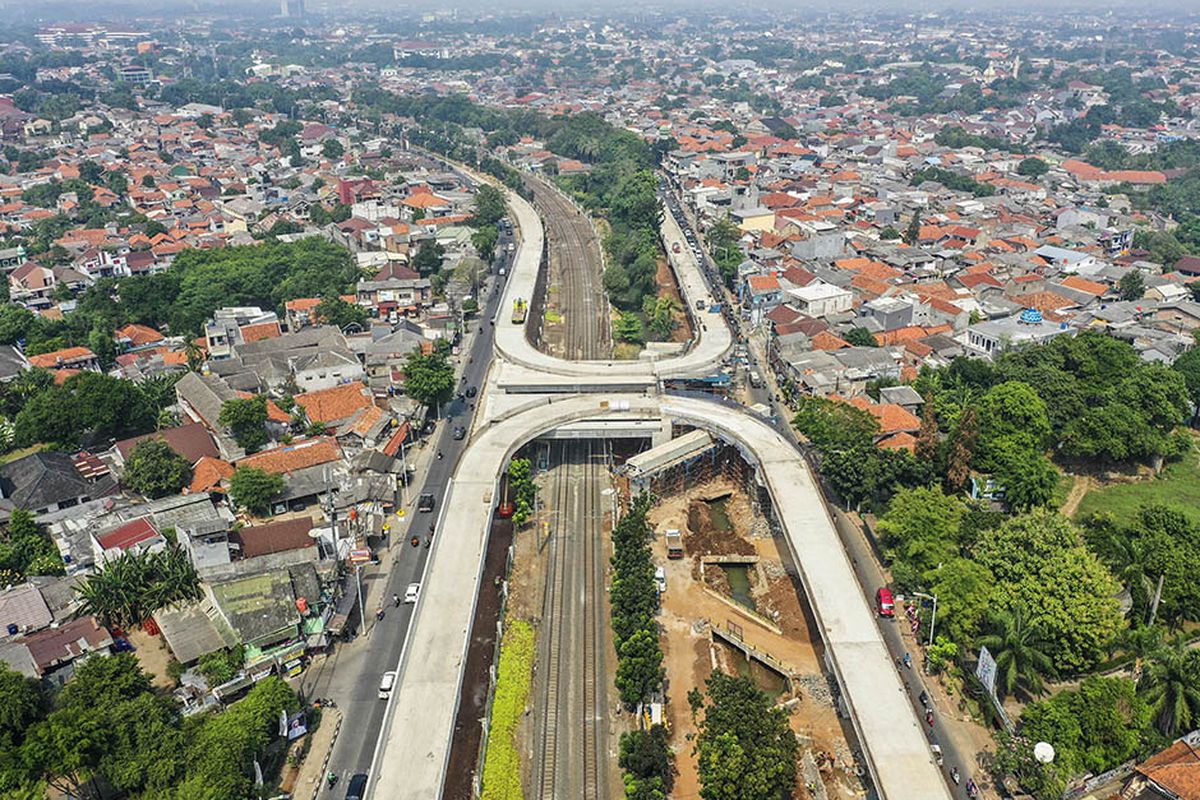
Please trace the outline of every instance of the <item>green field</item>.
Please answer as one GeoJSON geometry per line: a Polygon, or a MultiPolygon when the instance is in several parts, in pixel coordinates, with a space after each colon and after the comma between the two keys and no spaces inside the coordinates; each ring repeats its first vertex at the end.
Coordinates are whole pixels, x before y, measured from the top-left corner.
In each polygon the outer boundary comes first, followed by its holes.
{"type": "Polygon", "coordinates": [[[1166,506],[1185,514],[1196,524],[1200,524],[1200,460],[1194,450],[1185,458],[1168,466],[1159,477],[1128,484],[1116,484],[1092,490],[1082,499],[1075,517],[1081,520],[1096,512],[1108,512],[1120,521],[1130,521],[1141,506],[1158,504],[1166,506]]]}

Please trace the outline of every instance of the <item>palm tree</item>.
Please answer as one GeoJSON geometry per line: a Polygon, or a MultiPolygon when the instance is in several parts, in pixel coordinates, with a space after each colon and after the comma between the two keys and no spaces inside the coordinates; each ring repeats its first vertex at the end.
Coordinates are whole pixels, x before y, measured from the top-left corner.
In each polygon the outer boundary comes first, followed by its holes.
{"type": "Polygon", "coordinates": [[[1003,694],[1012,695],[1018,687],[1033,695],[1040,694],[1043,689],[1042,677],[1053,675],[1054,670],[1052,661],[1046,651],[1048,644],[1037,627],[1029,624],[1026,612],[1021,606],[1009,611],[1000,612],[993,617],[993,632],[980,638],[980,643],[988,648],[996,662],[1003,694]]]}
{"type": "Polygon", "coordinates": [[[1148,663],[1138,687],[1153,712],[1155,724],[1163,734],[1172,737],[1191,728],[1194,721],[1200,720],[1200,654],[1192,650],[1182,641],[1177,641],[1172,645],[1160,649],[1148,663]]]}

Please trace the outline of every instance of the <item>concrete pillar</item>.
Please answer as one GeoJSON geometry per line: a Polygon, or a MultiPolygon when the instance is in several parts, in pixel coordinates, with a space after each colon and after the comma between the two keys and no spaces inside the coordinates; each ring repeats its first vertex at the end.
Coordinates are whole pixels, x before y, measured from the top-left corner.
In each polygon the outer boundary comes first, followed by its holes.
{"type": "Polygon", "coordinates": [[[651,436],[651,447],[658,447],[667,443],[672,440],[672,422],[670,418],[664,416],[660,421],[660,428],[651,436]]]}

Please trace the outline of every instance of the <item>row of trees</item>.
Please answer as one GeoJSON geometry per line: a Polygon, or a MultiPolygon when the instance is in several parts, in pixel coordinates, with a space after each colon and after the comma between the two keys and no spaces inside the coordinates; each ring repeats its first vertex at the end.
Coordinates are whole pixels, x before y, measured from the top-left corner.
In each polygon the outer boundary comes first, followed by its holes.
{"type": "Polygon", "coordinates": [[[537,487],[533,479],[532,462],[527,458],[515,458],[510,461],[507,471],[508,489],[508,497],[514,508],[512,519],[514,526],[520,527],[528,520],[534,511],[537,493],[537,487]]]}
{"type": "MultiPolygon", "coordinates": [[[[87,346],[97,354],[103,367],[111,366],[117,353],[111,334],[127,322],[167,329],[178,335],[194,336],[217,308],[232,305],[256,305],[282,312],[285,301],[300,297],[327,297],[340,295],[357,281],[360,274],[349,251],[316,236],[286,244],[270,238],[261,244],[227,248],[184,250],[167,271],[151,275],[99,280],[76,299],[76,309],[61,320],[52,320],[15,305],[0,306],[0,344],[24,343],[26,354],[42,353],[71,346],[87,346]]],[[[46,232],[51,240],[75,224],[68,220],[65,225],[46,232]]]]}
{"type": "Polygon", "coordinates": [[[646,518],[652,502],[648,495],[640,495],[627,513],[616,525],[612,533],[614,552],[612,559],[613,576],[610,594],[612,606],[611,617],[618,662],[615,681],[622,703],[631,708],[648,701],[658,689],[665,674],[662,666],[663,656],[659,643],[659,632],[655,617],[658,607],[658,596],[650,550],[651,529],[646,518]]]}
{"type": "Polygon", "coordinates": [[[5,389],[3,403],[6,414],[13,415],[15,444],[25,446],[41,443],[60,444],[65,449],[123,438],[153,431],[158,424],[162,410],[174,402],[174,377],[153,378],[137,383],[98,372],[84,371],[70,377],[60,385],[55,382],[53,373],[41,369],[24,372],[5,389]]]}
{"type": "Polygon", "coordinates": [[[94,792],[103,779],[128,796],[177,800],[248,800],[254,796],[254,763],[263,757],[276,734],[280,712],[298,709],[297,698],[281,679],[272,676],[256,684],[246,697],[222,712],[183,717],[171,696],[156,693],[132,654],[93,657],[80,664],[73,678],[53,697],[42,684],[0,665],[0,790],[6,797],[42,797],[48,785],[67,796],[94,792]]]}

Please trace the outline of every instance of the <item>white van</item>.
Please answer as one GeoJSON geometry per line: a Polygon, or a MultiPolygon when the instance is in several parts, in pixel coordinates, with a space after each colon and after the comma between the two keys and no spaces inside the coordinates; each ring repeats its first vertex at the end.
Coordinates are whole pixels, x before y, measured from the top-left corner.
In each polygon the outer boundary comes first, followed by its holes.
{"type": "Polygon", "coordinates": [[[665,593],[667,586],[666,581],[665,568],[662,566],[657,566],[655,572],[655,581],[658,593],[660,594],[665,593]]]}
{"type": "Polygon", "coordinates": [[[394,671],[388,671],[383,674],[378,693],[379,699],[387,700],[390,696],[393,688],[397,673],[394,671]]]}

